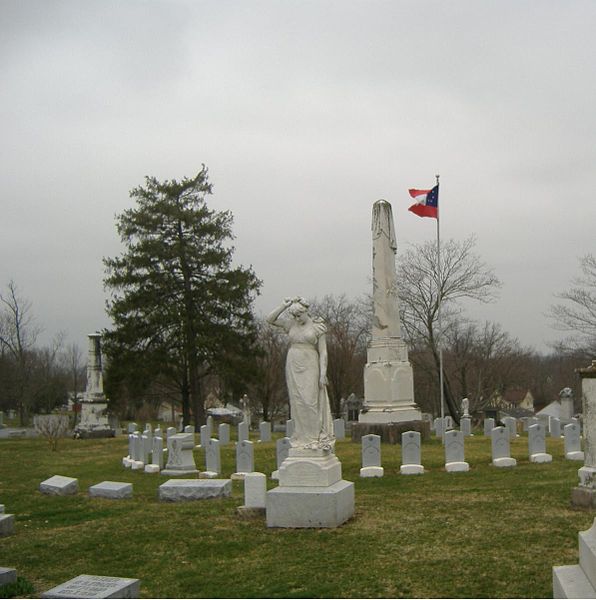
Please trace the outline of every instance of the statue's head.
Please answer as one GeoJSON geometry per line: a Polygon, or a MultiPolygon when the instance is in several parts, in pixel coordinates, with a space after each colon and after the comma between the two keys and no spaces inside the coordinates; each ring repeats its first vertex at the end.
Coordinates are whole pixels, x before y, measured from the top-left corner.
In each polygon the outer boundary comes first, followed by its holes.
{"type": "Polygon", "coordinates": [[[309,316],[308,312],[309,304],[302,298],[296,298],[292,303],[288,309],[289,314],[298,322],[303,324],[308,321],[309,316]]]}

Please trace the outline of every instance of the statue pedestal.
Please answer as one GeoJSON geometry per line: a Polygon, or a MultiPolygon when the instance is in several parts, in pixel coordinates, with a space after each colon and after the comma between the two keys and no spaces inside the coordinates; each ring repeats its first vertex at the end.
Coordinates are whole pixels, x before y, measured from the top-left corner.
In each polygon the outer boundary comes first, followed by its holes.
{"type": "Polygon", "coordinates": [[[106,415],[108,405],[102,393],[101,398],[86,399],[81,402],[81,409],[80,420],[75,429],[75,432],[79,438],[92,438],[115,437],[115,430],[110,427],[109,419],[106,415]]]}
{"type": "Polygon", "coordinates": [[[279,468],[279,487],[269,491],[266,496],[266,518],[268,527],[303,528],[329,528],[339,526],[353,516],[355,495],[353,483],[342,479],[341,463],[331,451],[291,448],[288,455],[279,468]]]}

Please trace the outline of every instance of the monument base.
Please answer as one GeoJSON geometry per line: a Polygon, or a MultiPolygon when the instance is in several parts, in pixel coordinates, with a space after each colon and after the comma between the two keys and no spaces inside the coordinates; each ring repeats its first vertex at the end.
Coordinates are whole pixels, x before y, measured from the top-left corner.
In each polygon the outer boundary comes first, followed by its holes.
{"type": "Polygon", "coordinates": [[[323,487],[315,486],[291,486],[279,487],[267,492],[266,497],[266,515],[268,527],[297,528],[331,528],[338,527],[353,516],[355,508],[355,499],[354,484],[343,479],[331,485],[323,487]]]}
{"type": "Polygon", "coordinates": [[[509,457],[502,458],[492,459],[492,465],[499,468],[512,467],[516,467],[517,463],[516,459],[509,457]]]}
{"type": "Polygon", "coordinates": [[[401,465],[400,470],[400,474],[405,475],[415,475],[424,474],[424,469],[423,465],[411,464],[407,464],[405,465],[401,465]]]}
{"type": "Polygon", "coordinates": [[[384,477],[384,468],[376,466],[371,466],[369,467],[364,467],[360,469],[360,477],[364,478],[375,477],[384,477]]]}
{"type": "Polygon", "coordinates": [[[421,411],[414,405],[401,408],[373,407],[367,408],[365,404],[365,408],[359,413],[358,423],[378,423],[382,424],[408,422],[422,420],[421,411]]]}
{"type": "Polygon", "coordinates": [[[552,455],[551,455],[547,453],[536,453],[531,455],[530,456],[529,458],[531,463],[548,463],[552,462],[552,455]]]}
{"type": "Polygon", "coordinates": [[[572,489],[571,498],[571,502],[572,506],[579,508],[592,509],[596,509],[596,489],[582,486],[578,486],[572,489]]]}
{"type": "Polygon", "coordinates": [[[359,421],[358,423],[352,423],[352,441],[360,443],[362,436],[370,434],[380,435],[382,443],[395,444],[401,444],[401,434],[407,431],[416,431],[420,433],[422,441],[430,441],[430,423],[420,420],[414,420],[408,421],[388,423],[371,423],[359,421]]]}
{"type": "Polygon", "coordinates": [[[450,462],[445,464],[445,470],[448,472],[469,472],[469,464],[466,462],[450,462]]]}
{"type": "Polygon", "coordinates": [[[196,469],[180,470],[170,469],[166,469],[161,471],[161,475],[172,477],[185,477],[189,475],[199,475],[199,471],[196,469]]]}

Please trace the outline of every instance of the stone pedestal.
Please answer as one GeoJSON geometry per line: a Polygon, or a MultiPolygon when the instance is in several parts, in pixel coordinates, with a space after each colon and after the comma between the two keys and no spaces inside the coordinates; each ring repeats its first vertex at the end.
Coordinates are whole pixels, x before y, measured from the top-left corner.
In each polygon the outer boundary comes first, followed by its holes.
{"type": "Polygon", "coordinates": [[[398,423],[368,423],[360,422],[352,424],[351,433],[353,442],[359,442],[364,435],[375,434],[380,436],[382,443],[391,444],[395,444],[402,443],[402,434],[409,431],[415,431],[420,433],[422,441],[426,441],[430,440],[430,423],[420,420],[414,421],[405,421],[398,423]]]}
{"type": "Polygon", "coordinates": [[[339,526],[353,516],[355,499],[354,484],[342,479],[341,463],[331,451],[291,448],[288,455],[279,468],[279,487],[267,492],[266,499],[267,527],[306,528],[329,528],[339,526]]]}
{"type": "Polygon", "coordinates": [[[579,564],[553,567],[552,571],[553,579],[553,598],[596,598],[596,519],[591,528],[578,534],[579,548],[579,564]]]}

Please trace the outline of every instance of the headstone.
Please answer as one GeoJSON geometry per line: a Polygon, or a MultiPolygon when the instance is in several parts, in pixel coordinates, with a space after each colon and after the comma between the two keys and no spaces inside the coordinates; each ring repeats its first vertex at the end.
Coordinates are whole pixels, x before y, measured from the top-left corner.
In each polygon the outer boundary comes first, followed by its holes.
{"type": "Polygon", "coordinates": [[[89,487],[89,497],[98,497],[112,499],[119,499],[132,498],[133,490],[133,486],[131,483],[108,481],[104,481],[89,487]]]}
{"type": "Polygon", "coordinates": [[[561,438],[561,422],[559,418],[553,417],[551,416],[549,419],[549,428],[550,436],[556,438],[561,438]]]}
{"type": "Polygon", "coordinates": [[[16,582],[17,578],[16,573],[16,569],[12,568],[0,567],[0,587],[4,585],[16,582]]]}
{"type": "Polygon", "coordinates": [[[153,440],[153,433],[150,424],[147,424],[143,434],[145,449],[145,455],[148,456],[152,452],[153,440]]]}
{"type": "Polygon", "coordinates": [[[517,430],[517,420],[513,417],[506,417],[502,420],[509,434],[510,440],[518,437],[517,430]]]}
{"type": "Polygon", "coordinates": [[[238,508],[238,513],[244,517],[265,515],[266,503],[266,495],[267,487],[265,474],[256,472],[246,473],[244,480],[244,505],[238,508]]]}
{"type": "Polygon", "coordinates": [[[259,434],[261,442],[271,442],[271,422],[261,422],[259,425],[259,434]]]}
{"type": "Polygon", "coordinates": [[[337,419],[334,419],[333,424],[335,438],[338,440],[342,440],[345,439],[345,422],[342,417],[337,419]]]}
{"type": "Polygon", "coordinates": [[[467,417],[462,417],[460,421],[460,429],[464,436],[465,437],[474,435],[472,433],[471,422],[471,418],[467,417]]]}
{"type": "Polygon", "coordinates": [[[279,438],[276,442],[276,470],[272,473],[271,478],[274,479],[278,479],[279,475],[279,469],[284,460],[289,456],[289,451],[291,447],[291,442],[289,437],[279,438]]]}
{"type": "Polygon", "coordinates": [[[232,482],[228,479],[172,479],[159,486],[158,493],[158,497],[160,501],[172,501],[170,502],[200,500],[205,499],[226,497],[230,496],[232,489],[232,482]]]}
{"type": "Polygon", "coordinates": [[[209,478],[213,479],[218,477],[221,472],[221,465],[220,442],[216,439],[210,439],[205,441],[204,445],[202,444],[205,454],[206,471],[201,473],[201,478],[209,478]]]}
{"type": "Polygon", "coordinates": [[[72,579],[49,590],[41,595],[42,598],[82,598],[93,599],[116,598],[138,598],[140,594],[140,580],[138,579],[87,575],[81,575],[72,579]]]}
{"type": "Polygon", "coordinates": [[[195,426],[193,425],[186,425],[183,432],[189,434],[187,433],[195,434],[195,426]]]}
{"type": "Polygon", "coordinates": [[[384,474],[384,470],[381,464],[381,436],[373,434],[363,435],[361,439],[362,467],[360,470],[360,477],[382,477],[384,474]]]}
{"type": "Polygon", "coordinates": [[[292,419],[290,419],[286,421],[286,437],[291,438],[294,432],[294,423],[292,419]]]}
{"type": "Polygon", "coordinates": [[[400,469],[400,473],[404,475],[415,475],[424,473],[424,468],[421,463],[421,433],[414,431],[402,432],[402,463],[400,469]]]}
{"type": "Polygon", "coordinates": [[[218,434],[220,445],[226,445],[230,443],[230,425],[226,423],[220,423],[218,429],[218,434]]]}
{"type": "Polygon", "coordinates": [[[167,441],[168,453],[166,468],[162,471],[162,475],[171,476],[182,476],[194,474],[198,474],[193,455],[194,443],[194,433],[181,433],[170,436],[167,441]]]}
{"type": "Polygon", "coordinates": [[[584,461],[584,454],[581,450],[580,429],[578,424],[573,422],[568,424],[564,428],[564,438],[565,458],[569,460],[584,461]]]}
{"type": "Polygon", "coordinates": [[[138,428],[138,427],[137,423],[133,422],[129,422],[128,424],[128,428],[127,430],[129,434],[131,434],[135,432],[138,428]]]}
{"type": "Polygon", "coordinates": [[[505,427],[496,427],[492,430],[491,435],[492,465],[496,467],[511,467],[517,464],[516,460],[510,456],[510,431],[505,427]]]}
{"type": "Polygon", "coordinates": [[[484,436],[488,437],[491,436],[492,429],[495,427],[495,419],[493,418],[487,418],[485,419],[484,420],[484,436]]]}
{"type": "Polygon", "coordinates": [[[436,418],[434,421],[434,427],[435,433],[438,438],[442,439],[445,431],[445,422],[444,420],[440,418],[436,418]]]}
{"type": "Polygon", "coordinates": [[[449,430],[454,428],[454,423],[453,419],[450,415],[446,415],[444,418],[445,422],[445,431],[449,430]]]}
{"type": "MultiPolygon", "coordinates": [[[[134,434],[129,432],[128,437],[128,458],[131,460],[135,459],[134,458],[134,434]]],[[[129,464],[125,466],[130,466],[130,464],[129,464]]]]}
{"type": "Polygon", "coordinates": [[[210,434],[206,425],[202,425],[200,428],[200,446],[204,448],[208,441],[211,437],[210,434]]]}
{"type": "Polygon", "coordinates": [[[62,496],[69,495],[75,495],[78,491],[78,479],[74,478],[56,475],[40,483],[39,490],[42,493],[48,495],[58,495],[62,496]]]}
{"type": "Polygon", "coordinates": [[[153,436],[159,436],[163,438],[163,433],[160,425],[158,423],[158,425],[153,432],[153,436]]]}
{"type": "Polygon", "coordinates": [[[445,470],[448,472],[465,472],[469,470],[469,464],[465,462],[464,449],[464,435],[462,431],[450,430],[445,433],[444,443],[445,447],[445,470]]]}
{"type": "Polygon", "coordinates": [[[537,463],[547,463],[552,462],[552,456],[546,452],[545,431],[543,425],[539,423],[536,423],[529,426],[528,431],[528,438],[529,456],[530,462],[537,463]]]}
{"type": "Polygon", "coordinates": [[[209,440],[212,436],[213,438],[214,426],[214,421],[213,416],[209,415],[208,414],[206,421],[206,423],[208,430],[209,437],[208,438],[209,440]]]}
{"type": "Polygon", "coordinates": [[[145,473],[159,473],[163,468],[163,439],[159,436],[154,435],[152,441],[151,464],[147,464],[145,467],[145,473]]]}
{"type": "Polygon", "coordinates": [[[535,424],[539,423],[539,419],[536,417],[527,417],[527,418],[523,420],[523,431],[528,432],[530,427],[535,424]]]}
{"type": "Polygon", "coordinates": [[[175,427],[168,427],[166,431],[166,437],[168,441],[170,437],[177,434],[177,431],[175,427]]]}
{"type": "Polygon", "coordinates": [[[553,598],[596,598],[596,518],[591,528],[578,534],[579,548],[579,564],[572,565],[558,566],[552,568],[553,588],[553,598]]]}
{"type": "Polygon", "coordinates": [[[141,461],[145,465],[150,463],[151,446],[149,445],[150,439],[148,436],[143,434],[141,437],[141,461]]]}
{"type": "Polygon", "coordinates": [[[232,479],[243,479],[246,473],[254,472],[254,458],[253,443],[247,440],[245,440],[238,443],[236,447],[236,472],[232,475],[232,479]]]}
{"type": "Polygon", "coordinates": [[[238,424],[238,443],[242,442],[243,441],[247,441],[249,438],[249,427],[247,422],[244,421],[238,424]]]}
{"type": "Polygon", "coordinates": [[[141,436],[139,432],[135,432],[133,435],[133,458],[131,462],[131,469],[136,470],[143,469],[145,464],[143,458],[143,441],[141,436]]]}

